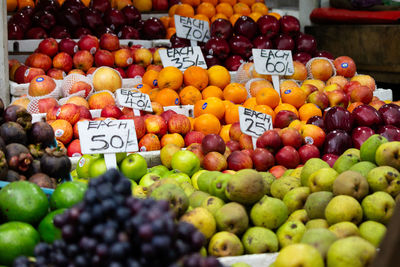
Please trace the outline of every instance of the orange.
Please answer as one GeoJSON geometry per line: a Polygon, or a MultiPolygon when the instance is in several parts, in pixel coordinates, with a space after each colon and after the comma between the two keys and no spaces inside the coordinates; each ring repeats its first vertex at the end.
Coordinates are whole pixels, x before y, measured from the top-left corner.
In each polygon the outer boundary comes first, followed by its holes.
{"type": "Polygon", "coordinates": [[[234,25],[239,17],[242,15],[240,14],[233,14],[229,19],[232,25],[234,26],[234,25]]]}
{"type": "Polygon", "coordinates": [[[182,0],[181,3],[183,4],[187,4],[194,7],[199,5],[200,4],[200,0],[182,0]]]}
{"type": "Polygon", "coordinates": [[[239,122],[239,106],[242,106],[240,105],[232,105],[234,104],[230,105],[229,109],[226,109],[225,114],[225,123],[230,124],[232,124],[236,122],[239,122]]]}
{"type": "Polygon", "coordinates": [[[231,124],[229,124],[222,126],[222,127],[219,134],[225,142],[231,141],[230,140],[229,131],[231,127],[231,124]]]}
{"type": "Polygon", "coordinates": [[[203,21],[207,21],[209,24],[210,26],[210,21],[208,17],[202,14],[197,14],[193,17],[196,19],[203,20],[203,21]]]}
{"type": "Polygon", "coordinates": [[[216,6],[218,4],[218,0],[201,0],[202,3],[207,2],[205,3],[210,3],[214,6],[216,6]]]}
{"type": "Polygon", "coordinates": [[[23,9],[23,8],[28,6],[31,7],[35,7],[34,1],[32,0],[18,0],[18,8],[19,10],[23,9]]]}
{"type": "Polygon", "coordinates": [[[201,93],[196,87],[192,86],[187,86],[181,90],[179,94],[179,95],[181,102],[182,105],[194,105],[197,101],[202,100],[202,95],[201,93]]]}
{"type": "Polygon", "coordinates": [[[149,70],[147,71],[146,71],[142,78],[143,85],[144,83],[152,88],[154,88],[158,86],[158,80],[159,72],[154,70],[149,70]]]}
{"type": "Polygon", "coordinates": [[[263,16],[261,13],[257,12],[253,12],[249,15],[250,19],[251,17],[256,23],[258,19],[262,16],[263,16]]]}
{"type": "Polygon", "coordinates": [[[209,98],[210,97],[216,97],[222,99],[223,97],[223,92],[219,87],[213,86],[212,85],[207,87],[201,92],[202,94],[202,98],[205,99],[209,98]]]}
{"type": "Polygon", "coordinates": [[[291,80],[285,80],[280,83],[280,88],[281,94],[287,89],[289,89],[293,87],[298,87],[297,83],[295,81],[291,80]]]}
{"type": "Polygon", "coordinates": [[[153,103],[155,100],[157,95],[160,90],[159,88],[154,88],[152,89],[151,89],[149,93],[148,93],[150,97],[150,99],[153,103]]]}
{"type": "Polygon", "coordinates": [[[256,97],[250,97],[252,98],[248,98],[244,103],[243,106],[250,109],[254,109],[254,108],[257,104],[257,102],[256,97]]]}
{"type": "Polygon", "coordinates": [[[159,73],[158,80],[158,87],[161,89],[165,88],[169,88],[174,90],[178,90],[181,86],[183,82],[183,74],[178,68],[171,66],[163,68],[159,73]]]}
{"type": "Polygon", "coordinates": [[[51,123],[51,127],[53,128],[55,137],[56,139],[57,140],[61,142],[65,145],[69,143],[72,139],[73,135],[73,130],[72,126],[68,121],[60,119],[58,119],[51,123]]]}
{"type": "Polygon", "coordinates": [[[221,13],[218,13],[211,18],[211,23],[218,19],[222,19],[229,20],[227,16],[221,13]]]}
{"type": "Polygon", "coordinates": [[[194,106],[194,117],[198,117],[203,114],[212,114],[218,118],[220,121],[224,116],[225,110],[225,106],[222,100],[218,98],[214,97],[211,97],[204,100],[197,101],[194,106]]]}
{"type": "Polygon", "coordinates": [[[18,4],[17,0],[7,0],[7,12],[11,12],[15,10],[16,10],[16,9],[18,5],[18,4]]]}
{"type": "Polygon", "coordinates": [[[262,14],[263,15],[267,15],[268,13],[268,7],[263,3],[257,2],[259,3],[255,3],[251,5],[251,11],[253,12],[257,12],[262,14]]]}
{"type": "Polygon", "coordinates": [[[179,105],[180,103],[180,101],[179,96],[177,92],[173,90],[168,88],[164,88],[158,92],[155,98],[155,102],[157,102],[163,106],[170,106],[179,105]]]}
{"type": "Polygon", "coordinates": [[[227,85],[223,91],[225,101],[226,100],[227,100],[231,101],[236,104],[240,104],[244,102],[247,98],[247,91],[245,87],[242,84],[238,83],[229,83],[231,84],[227,85]]]}
{"type": "Polygon", "coordinates": [[[239,0],[239,3],[243,3],[249,6],[253,5],[256,1],[254,0],[239,0]]]}
{"type": "Polygon", "coordinates": [[[188,17],[193,17],[195,13],[193,7],[187,4],[179,4],[175,11],[175,15],[183,16],[188,17]]]}
{"type": "Polygon", "coordinates": [[[209,78],[208,79],[208,75],[207,70],[206,70],[198,66],[192,66],[187,69],[184,72],[183,76],[183,80],[185,85],[191,85],[195,87],[201,91],[202,90],[207,87],[209,78]]]}
{"type": "Polygon", "coordinates": [[[233,6],[238,2],[235,0],[219,0],[219,3],[227,3],[232,6],[233,6]]]}
{"type": "Polygon", "coordinates": [[[284,90],[281,96],[283,104],[284,103],[288,103],[292,105],[297,108],[299,108],[303,105],[304,105],[306,98],[307,97],[305,92],[301,89],[297,87],[292,87],[292,88],[284,90]]]}
{"type": "Polygon", "coordinates": [[[350,113],[358,106],[364,104],[361,102],[354,102],[350,104],[347,108],[347,109],[350,113]]]}
{"type": "Polygon", "coordinates": [[[254,110],[260,112],[270,115],[272,118],[272,119],[273,124],[275,119],[275,114],[276,114],[272,108],[267,105],[258,105],[254,107],[254,110]]]}
{"type": "Polygon", "coordinates": [[[250,85],[250,93],[254,98],[258,92],[259,91],[264,88],[273,88],[273,85],[267,80],[256,80],[258,81],[253,81],[250,85]]]}
{"type": "Polygon", "coordinates": [[[213,4],[207,2],[203,2],[197,7],[196,12],[198,14],[202,14],[208,17],[209,18],[213,17],[216,13],[216,12],[215,8],[213,4]]]}
{"type": "Polygon", "coordinates": [[[267,14],[273,16],[279,20],[280,20],[281,16],[279,13],[274,12],[270,12],[267,14]]]}
{"type": "Polygon", "coordinates": [[[168,16],[162,16],[161,18],[160,16],[160,21],[161,21],[164,27],[165,28],[167,28],[165,29],[169,28],[170,21],[172,18],[168,16]]]}
{"type": "Polygon", "coordinates": [[[240,3],[236,3],[233,7],[234,12],[235,14],[239,14],[247,16],[250,15],[251,11],[248,5],[244,3],[238,2],[240,3]]]}
{"type": "Polygon", "coordinates": [[[299,115],[297,110],[293,105],[285,103],[281,103],[283,104],[279,104],[274,110],[274,111],[276,115],[279,111],[284,110],[288,110],[294,112],[297,116],[299,115]]]}
{"type": "Polygon", "coordinates": [[[201,132],[205,135],[212,134],[217,134],[220,132],[221,126],[220,122],[218,118],[211,114],[203,114],[194,120],[194,130],[197,131],[201,132]]]}
{"type": "Polygon", "coordinates": [[[225,106],[225,111],[233,107],[235,104],[230,101],[226,100],[223,100],[224,108],[225,106]]]}
{"type": "Polygon", "coordinates": [[[322,112],[320,108],[316,105],[312,103],[307,103],[300,107],[298,111],[299,112],[300,120],[302,121],[306,121],[310,118],[314,116],[322,116],[322,112]]]}
{"type": "Polygon", "coordinates": [[[133,87],[134,89],[138,89],[141,92],[145,94],[149,94],[151,89],[152,89],[152,87],[146,84],[140,83],[142,84],[138,84],[133,87]]]}
{"type": "Polygon", "coordinates": [[[171,17],[171,20],[174,20],[173,15],[174,17],[177,7],[178,9],[179,4],[174,4],[174,5],[170,7],[168,13],[169,17],[171,17]]]}
{"type": "Polygon", "coordinates": [[[176,29],[173,27],[169,27],[168,29],[167,27],[166,38],[166,39],[170,39],[175,33],[176,35],[176,29]]]}
{"type": "Polygon", "coordinates": [[[216,12],[219,13],[223,14],[229,18],[230,17],[233,15],[233,9],[231,5],[227,3],[221,3],[216,6],[216,12]]]}
{"type": "Polygon", "coordinates": [[[275,89],[266,87],[259,90],[256,95],[256,100],[258,105],[267,105],[273,108],[277,107],[279,104],[280,99],[279,95],[276,91],[275,89]]]}
{"type": "Polygon", "coordinates": [[[223,89],[230,83],[231,79],[231,77],[229,71],[224,67],[219,65],[215,65],[208,69],[209,81],[209,85],[213,85],[223,89]]]}
{"type": "Polygon", "coordinates": [[[188,117],[189,121],[190,119],[191,127],[191,131],[195,130],[194,129],[194,120],[196,120],[192,117],[188,117]]]}

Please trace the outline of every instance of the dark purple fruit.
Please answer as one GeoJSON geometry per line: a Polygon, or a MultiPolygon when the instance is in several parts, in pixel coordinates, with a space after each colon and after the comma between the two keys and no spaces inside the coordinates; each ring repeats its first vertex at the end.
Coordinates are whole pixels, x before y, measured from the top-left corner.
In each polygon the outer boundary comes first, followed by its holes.
{"type": "Polygon", "coordinates": [[[31,130],[29,132],[29,139],[30,143],[35,144],[42,144],[44,148],[50,146],[54,143],[54,131],[52,127],[46,122],[38,121],[40,122],[35,122],[32,126],[31,130]]]}
{"type": "Polygon", "coordinates": [[[5,123],[0,126],[0,135],[3,139],[6,144],[15,143],[23,144],[26,145],[28,140],[27,137],[26,133],[20,124],[13,122],[10,121],[5,123]]]}
{"type": "Polygon", "coordinates": [[[12,170],[8,170],[8,173],[7,171],[6,176],[2,176],[0,179],[1,180],[3,180],[9,182],[19,181],[22,180],[20,174],[17,172],[12,170]]]}
{"type": "Polygon", "coordinates": [[[40,161],[40,167],[43,173],[48,175],[57,179],[65,179],[69,178],[70,173],[71,169],[71,163],[67,155],[66,150],[58,147],[56,148],[46,148],[43,156],[40,161]]]}
{"type": "Polygon", "coordinates": [[[324,146],[324,154],[332,154],[339,155],[343,154],[344,151],[352,147],[352,141],[351,137],[346,131],[342,130],[334,130],[327,134],[325,139],[324,146]]]}
{"type": "Polygon", "coordinates": [[[7,122],[15,122],[22,126],[24,130],[29,130],[32,126],[32,117],[30,113],[24,108],[20,106],[14,105],[9,105],[4,111],[4,120],[7,122]]]}
{"type": "Polygon", "coordinates": [[[56,185],[51,178],[47,175],[43,173],[36,173],[30,177],[28,181],[36,184],[41,187],[50,188],[56,188],[56,185]]]}
{"type": "Polygon", "coordinates": [[[17,143],[11,143],[6,146],[6,157],[9,169],[16,170],[14,171],[20,172],[24,172],[28,171],[33,161],[33,157],[32,156],[29,152],[28,148],[21,144],[17,143]]]}

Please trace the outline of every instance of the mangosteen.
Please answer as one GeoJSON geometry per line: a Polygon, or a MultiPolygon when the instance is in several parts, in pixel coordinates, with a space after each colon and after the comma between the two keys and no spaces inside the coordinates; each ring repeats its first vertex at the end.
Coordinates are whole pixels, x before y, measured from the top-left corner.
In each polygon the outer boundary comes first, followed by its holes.
{"type": "Polygon", "coordinates": [[[0,151],[0,180],[5,180],[3,179],[7,177],[8,167],[7,160],[4,152],[2,151],[0,151]]]}
{"type": "Polygon", "coordinates": [[[8,182],[12,182],[17,181],[24,180],[27,178],[23,176],[22,176],[17,172],[13,170],[8,170],[7,174],[6,175],[5,179],[2,178],[0,179],[8,182]]]}
{"type": "Polygon", "coordinates": [[[0,126],[0,135],[6,144],[14,143],[18,143],[26,145],[27,143],[27,136],[25,131],[21,125],[15,122],[10,121],[5,123],[0,126]]]}
{"type": "Polygon", "coordinates": [[[30,177],[28,181],[36,184],[40,187],[51,188],[56,188],[56,183],[47,175],[43,173],[36,173],[30,177]]]}
{"type": "MultiPolygon", "coordinates": [[[[25,130],[29,130],[31,128],[32,124],[32,115],[23,107],[15,105],[9,105],[4,111],[4,120],[7,122],[11,121],[20,124],[25,130]]],[[[1,111],[1,106],[0,109],[1,111]]]]}
{"type": "Polygon", "coordinates": [[[71,169],[71,164],[70,160],[67,155],[67,150],[64,148],[57,147],[55,148],[45,148],[45,152],[40,161],[40,167],[43,173],[60,180],[69,178],[71,169]]]}
{"type": "Polygon", "coordinates": [[[33,161],[33,157],[32,156],[29,152],[28,148],[21,144],[17,143],[11,143],[6,146],[6,157],[9,169],[11,169],[20,172],[24,172],[28,171],[33,161]]]}

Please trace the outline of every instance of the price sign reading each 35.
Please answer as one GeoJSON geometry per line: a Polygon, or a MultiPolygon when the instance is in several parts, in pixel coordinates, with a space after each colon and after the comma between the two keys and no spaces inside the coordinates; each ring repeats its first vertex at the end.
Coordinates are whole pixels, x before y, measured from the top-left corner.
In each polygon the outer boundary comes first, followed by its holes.
{"type": "Polygon", "coordinates": [[[210,27],[207,21],[175,15],[174,16],[175,25],[177,37],[191,40],[201,42],[207,42],[210,38],[210,27]]]}
{"type": "Polygon", "coordinates": [[[94,153],[104,154],[126,152],[133,152],[138,151],[138,145],[134,122],[133,120],[113,120],[107,119],[102,121],[84,121],[78,122],[78,128],[81,144],[81,150],[83,154],[96,154],[94,153]]]}
{"type": "Polygon", "coordinates": [[[292,54],[290,50],[282,50],[260,49],[252,49],[253,56],[254,60],[254,64],[256,72],[260,74],[273,75],[292,75],[294,72],[292,54]]]}
{"type": "Polygon", "coordinates": [[[207,69],[207,66],[203,55],[201,49],[197,45],[193,47],[187,47],[168,49],[163,49],[159,50],[159,54],[164,67],[173,66],[178,68],[181,70],[185,70],[191,66],[198,66],[207,69]]]}
{"type": "Polygon", "coordinates": [[[133,109],[136,110],[142,110],[146,111],[151,112],[153,111],[150,98],[148,94],[144,94],[136,90],[124,89],[118,89],[116,92],[116,97],[119,104],[124,107],[128,107],[133,109]]]}
{"type": "Polygon", "coordinates": [[[247,108],[241,107],[239,107],[239,112],[240,128],[242,132],[246,134],[256,138],[260,136],[266,131],[272,129],[272,120],[271,116],[264,113],[258,112],[247,108]]]}

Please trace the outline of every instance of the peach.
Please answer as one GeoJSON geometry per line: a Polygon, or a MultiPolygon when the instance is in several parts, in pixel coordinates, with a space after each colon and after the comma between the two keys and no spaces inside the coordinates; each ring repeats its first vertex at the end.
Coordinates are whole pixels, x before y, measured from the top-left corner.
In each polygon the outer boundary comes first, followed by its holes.
{"type": "Polygon", "coordinates": [[[89,108],[89,105],[85,98],[84,98],[80,96],[73,96],[69,98],[66,102],[66,103],[70,103],[74,104],[78,106],[85,106],[83,107],[89,108]]]}
{"type": "Polygon", "coordinates": [[[307,97],[307,103],[312,103],[316,105],[322,110],[327,109],[325,108],[329,107],[329,100],[328,96],[324,93],[319,91],[315,91],[317,92],[314,92],[307,97]]]}
{"type": "Polygon", "coordinates": [[[290,79],[299,80],[303,80],[307,79],[307,76],[308,74],[306,66],[302,63],[298,61],[293,61],[294,72],[293,74],[289,76],[285,76],[285,78],[290,79]]]}
{"type": "Polygon", "coordinates": [[[35,77],[40,75],[44,75],[46,74],[43,69],[37,68],[31,67],[33,68],[29,68],[25,71],[24,78],[24,83],[30,83],[35,77]]]}
{"type": "Polygon", "coordinates": [[[361,85],[361,86],[358,87],[351,91],[350,96],[350,101],[353,102],[361,102],[365,104],[367,104],[371,102],[373,97],[373,92],[369,87],[361,85]]]}
{"type": "Polygon", "coordinates": [[[349,97],[345,94],[343,90],[336,90],[332,91],[326,92],[327,95],[329,100],[329,103],[331,107],[336,106],[341,106],[345,108],[347,108],[349,101],[349,97]]]}
{"type": "Polygon", "coordinates": [[[327,80],[326,85],[334,84],[334,83],[338,84],[342,89],[348,82],[348,81],[345,77],[338,75],[340,76],[334,76],[328,79],[328,82],[327,80]]]}
{"type": "Polygon", "coordinates": [[[305,80],[302,84],[302,85],[309,84],[313,85],[318,88],[319,91],[322,91],[325,86],[325,82],[321,81],[322,80],[312,79],[308,79],[310,80],[305,80]]]}
{"type": "Polygon", "coordinates": [[[318,91],[318,88],[315,86],[311,84],[304,84],[299,88],[301,89],[305,92],[307,96],[316,91],[318,91]]]}
{"type": "Polygon", "coordinates": [[[328,85],[324,87],[323,91],[325,92],[337,90],[342,90],[342,89],[338,84],[334,83],[329,85],[328,85]]]}

